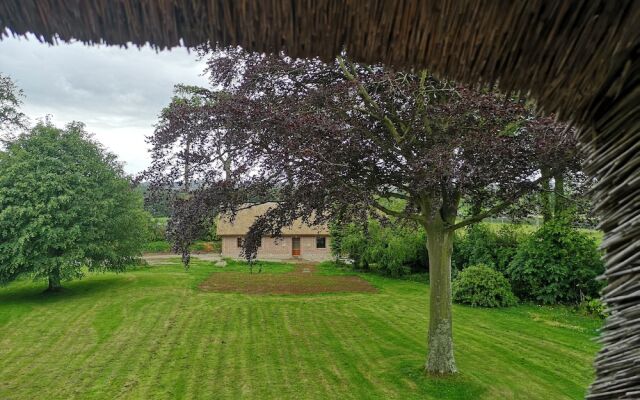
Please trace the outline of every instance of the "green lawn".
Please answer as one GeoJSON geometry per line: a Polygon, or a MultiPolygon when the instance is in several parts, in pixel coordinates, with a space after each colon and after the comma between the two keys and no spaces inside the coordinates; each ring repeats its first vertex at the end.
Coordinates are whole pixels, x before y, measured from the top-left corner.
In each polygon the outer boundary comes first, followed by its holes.
{"type": "MultiPolygon", "coordinates": [[[[221,241],[197,241],[191,245],[190,248],[192,252],[213,252],[220,253],[221,249],[221,241]]],[[[171,244],[165,240],[160,241],[152,241],[146,244],[144,251],[148,253],[171,253],[171,244]]]]}
{"type": "MultiPolygon", "coordinates": [[[[461,374],[454,378],[425,377],[422,370],[426,347],[428,285],[374,276],[364,276],[380,290],[376,293],[301,295],[292,296],[225,294],[199,291],[196,286],[220,267],[197,260],[187,273],[177,264],[140,268],[124,274],[96,274],[66,285],[67,291],[54,295],[41,295],[45,283],[19,282],[0,289],[0,399],[180,399],[239,399],[325,399],[547,399],[582,398],[592,377],[591,363],[599,345],[593,340],[600,321],[574,314],[564,308],[522,306],[505,310],[487,310],[456,306],[454,312],[456,355],[461,374]]],[[[291,270],[288,266],[275,267],[276,274],[291,270]]],[[[329,274],[335,272],[326,266],[320,273],[329,274]]],[[[245,270],[235,265],[228,269],[245,270]]]]}

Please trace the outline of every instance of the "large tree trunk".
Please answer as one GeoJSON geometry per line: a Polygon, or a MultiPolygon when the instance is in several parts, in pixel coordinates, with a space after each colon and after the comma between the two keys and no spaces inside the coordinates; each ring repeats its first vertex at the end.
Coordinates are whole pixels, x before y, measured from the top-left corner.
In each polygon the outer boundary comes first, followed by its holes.
{"type": "Polygon", "coordinates": [[[451,263],[451,258],[453,246],[453,232],[445,229],[443,222],[439,221],[427,225],[427,246],[429,258],[430,292],[430,314],[428,338],[428,355],[426,365],[426,372],[433,374],[452,374],[457,372],[453,348],[452,325],[451,263]]]}
{"type": "Polygon", "coordinates": [[[50,272],[49,271],[48,282],[48,287],[46,291],[47,292],[57,292],[62,290],[61,282],[60,273],[59,269],[55,269],[50,272]]]}

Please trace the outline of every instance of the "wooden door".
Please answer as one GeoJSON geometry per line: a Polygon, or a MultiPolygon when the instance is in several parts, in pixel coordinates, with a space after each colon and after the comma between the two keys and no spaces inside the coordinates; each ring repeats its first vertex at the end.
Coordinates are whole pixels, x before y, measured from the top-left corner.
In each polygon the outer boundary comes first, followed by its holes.
{"type": "Polygon", "coordinates": [[[300,248],[301,250],[300,242],[300,238],[298,237],[293,237],[292,240],[292,256],[300,256],[301,253],[300,248]]]}

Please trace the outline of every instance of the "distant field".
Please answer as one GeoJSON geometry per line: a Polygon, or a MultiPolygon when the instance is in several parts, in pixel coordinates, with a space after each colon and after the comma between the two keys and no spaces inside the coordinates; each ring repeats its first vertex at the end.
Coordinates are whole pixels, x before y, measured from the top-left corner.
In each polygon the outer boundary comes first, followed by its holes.
{"type": "MultiPolygon", "coordinates": [[[[599,244],[603,238],[603,232],[595,229],[579,228],[580,231],[587,233],[592,236],[595,241],[599,244]]],[[[515,225],[524,232],[530,233],[533,232],[539,228],[539,225],[530,224],[526,223],[520,224],[512,224],[515,225]]],[[[505,225],[511,223],[491,222],[484,222],[496,230],[505,225]]]]}
{"type": "MultiPolygon", "coordinates": [[[[377,292],[300,295],[252,295],[204,291],[197,288],[203,281],[225,279],[224,273],[245,274],[246,280],[265,279],[258,274],[249,275],[245,266],[234,262],[224,269],[199,260],[186,273],[176,260],[160,266],[142,267],[125,274],[92,274],[83,280],[66,284],[67,290],[57,295],[41,295],[45,284],[22,281],[0,289],[0,399],[240,399],[581,399],[592,378],[591,363],[599,345],[593,340],[601,321],[573,314],[569,309],[527,306],[492,311],[454,305],[454,328],[456,355],[461,374],[454,378],[425,377],[422,370],[426,349],[428,285],[360,274],[377,292]]],[[[288,274],[294,270],[291,265],[265,264],[263,274],[288,274]]],[[[349,274],[324,264],[316,273],[325,276],[349,274]]]]}

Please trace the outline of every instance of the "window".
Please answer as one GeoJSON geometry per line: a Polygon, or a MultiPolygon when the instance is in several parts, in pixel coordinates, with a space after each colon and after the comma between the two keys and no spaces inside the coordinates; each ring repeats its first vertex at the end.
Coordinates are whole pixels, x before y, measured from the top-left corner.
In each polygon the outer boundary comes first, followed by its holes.
{"type": "Polygon", "coordinates": [[[316,237],[316,248],[322,248],[322,249],[326,248],[326,238],[324,237],[316,237]]]}

